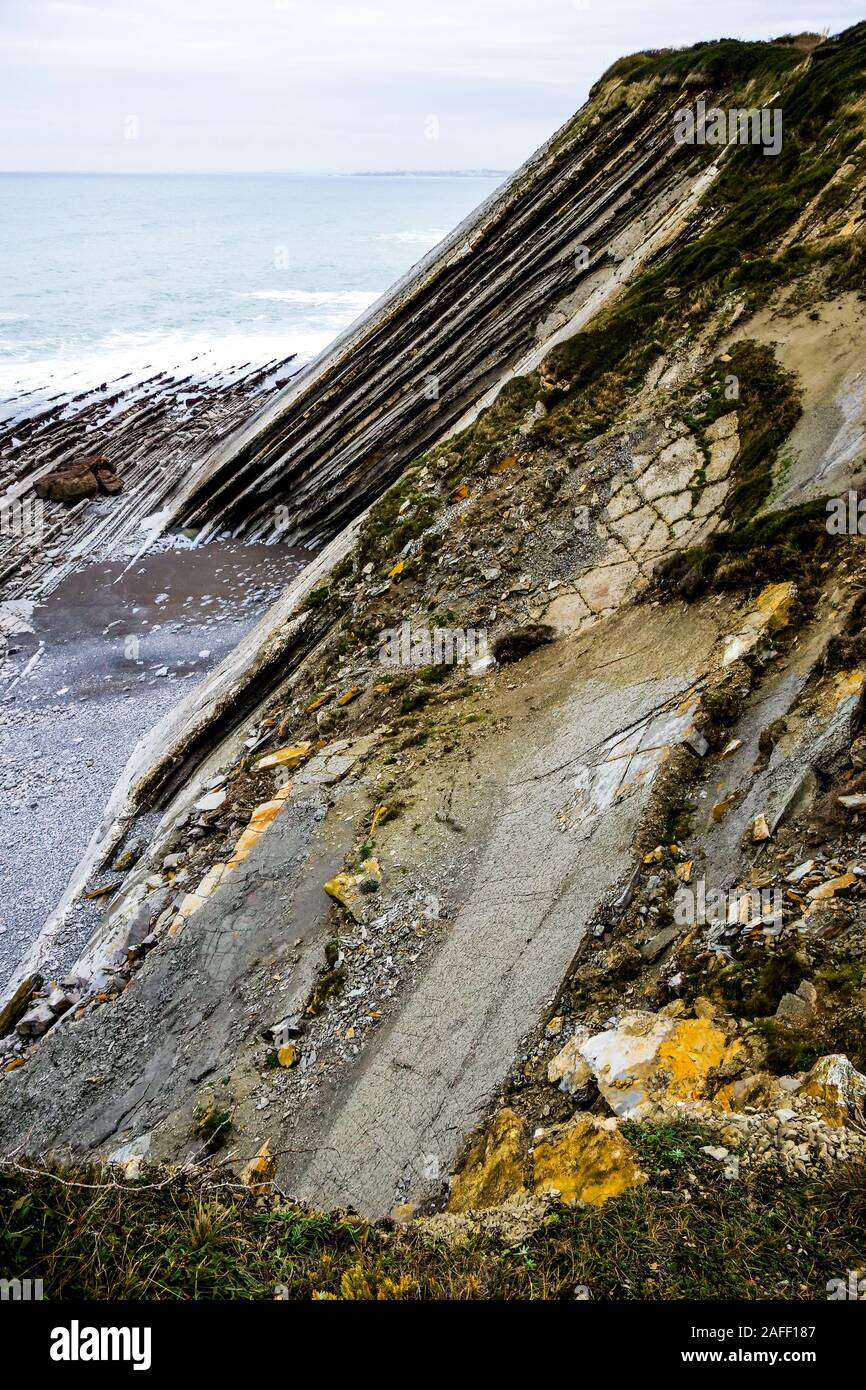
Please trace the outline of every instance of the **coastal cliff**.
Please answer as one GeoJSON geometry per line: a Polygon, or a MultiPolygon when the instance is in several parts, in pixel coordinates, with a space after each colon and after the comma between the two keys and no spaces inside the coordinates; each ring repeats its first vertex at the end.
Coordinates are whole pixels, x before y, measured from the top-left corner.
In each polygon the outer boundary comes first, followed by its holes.
{"type": "MultiPolygon", "coordinates": [[[[634,55],[608,70],[574,119],[347,334],[161,492],[165,526],[265,539],[277,532],[322,548],[240,647],[136,749],[73,883],[8,990],[0,1059],[0,1148],[122,1165],[133,1184],[150,1165],[225,1161],[252,1192],[412,1225],[401,1249],[434,1235],[528,1240],[557,1208],[584,1231],[618,1201],[646,1214],[686,1153],[703,1200],[757,1207],[771,1184],[831,1183],[863,1161],[865,861],[862,724],[866,558],[857,518],[866,444],[866,379],[862,367],[866,154],[862,106],[866,27],[842,34],[634,55]],[[682,110],[777,112],[779,145],[674,138],[682,110]],[[107,889],[108,905],[87,946],[69,961],[60,952],[65,914],[82,893],[107,889]]],[[[377,1263],[375,1280],[418,1276],[377,1263]]]]}

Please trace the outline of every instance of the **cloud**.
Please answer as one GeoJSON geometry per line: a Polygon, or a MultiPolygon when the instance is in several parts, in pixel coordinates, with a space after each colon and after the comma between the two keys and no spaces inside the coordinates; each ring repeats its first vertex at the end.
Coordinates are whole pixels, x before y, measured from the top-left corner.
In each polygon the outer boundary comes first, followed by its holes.
{"type": "MultiPolygon", "coordinates": [[[[176,170],[274,170],[429,169],[514,166],[577,108],[602,70],[624,52],[717,37],[716,24],[741,37],[761,37],[814,26],[814,7],[792,0],[767,0],[760,9],[743,0],[729,2],[721,19],[682,0],[464,0],[409,4],[404,0],[244,0],[72,0],[4,0],[0,28],[0,167],[9,169],[176,170]],[[138,139],[128,139],[130,116],[138,120],[138,139]],[[438,119],[438,138],[431,139],[431,115],[438,119]]],[[[835,30],[857,19],[854,0],[835,0],[821,20],[835,30]]]]}

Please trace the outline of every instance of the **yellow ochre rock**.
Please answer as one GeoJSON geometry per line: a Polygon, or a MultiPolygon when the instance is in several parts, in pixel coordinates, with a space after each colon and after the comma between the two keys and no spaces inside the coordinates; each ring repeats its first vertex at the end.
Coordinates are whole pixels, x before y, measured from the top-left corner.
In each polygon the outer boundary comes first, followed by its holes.
{"type": "Polygon", "coordinates": [[[617,1116],[630,1118],[649,1111],[658,1102],[699,1099],[704,1095],[709,1074],[723,1062],[729,1060],[741,1045],[735,1041],[729,1048],[723,1031],[707,1018],[686,1019],[645,1012],[634,1012],[624,1016],[616,1026],[592,1037],[582,1044],[579,1050],[592,1069],[601,1093],[617,1116]]]}
{"type": "Polygon", "coordinates": [[[725,639],[723,658],[723,665],[727,666],[740,659],[753,648],[764,633],[777,631],[785,627],[792,619],[797,592],[796,585],[790,581],[767,585],[758,596],[754,610],[747,615],[741,628],[725,639]]]}
{"type": "Polygon", "coordinates": [[[253,771],[259,771],[278,766],[288,767],[293,769],[300,765],[309,755],[313,745],[311,741],[303,741],[297,744],[282,748],[257,760],[253,767],[253,771]]]}
{"type": "Polygon", "coordinates": [[[766,586],[759,595],[756,602],[756,610],[769,630],[773,631],[785,626],[790,619],[792,607],[796,596],[796,587],[793,582],[787,581],[766,586]]]}
{"type": "Polygon", "coordinates": [[[829,685],[822,691],[820,700],[822,709],[827,713],[831,712],[844,700],[859,696],[866,680],[866,672],[862,669],[857,668],[836,673],[829,685]]]}
{"type": "Polygon", "coordinates": [[[612,1118],[604,1119],[583,1112],[567,1123],[555,1126],[534,1140],[533,1181],[536,1192],[558,1193],[565,1203],[583,1202],[597,1205],[647,1181],[646,1175],[640,1168],[635,1151],[619,1131],[617,1121],[612,1118]]]}
{"type": "Polygon", "coordinates": [[[287,783],[284,787],[280,788],[272,799],[255,807],[248,824],[236,843],[231,857],[227,864],[227,870],[232,870],[248,856],[252,849],[270,825],[275,820],[291,790],[291,783],[287,783]]]}
{"type": "Polygon", "coordinates": [[[334,694],[334,690],[328,690],[313,698],[305,707],[305,713],[312,713],[319,709],[331,699],[334,694]]]}
{"type": "Polygon", "coordinates": [[[751,837],[754,842],[764,841],[770,838],[771,833],[770,828],[765,815],[762,813],[754,818],[751,828],[751,837]]]}
{"type": "Polygon", "coordinates": [[[561,1090],[571,1093],[579,1091],[592,1080],[592,1070],[580,1051],[581,1039],[574,1037],[568,1041],[556,1056],[549,1061],[547,1069],[547,1078],[550,1083],[559,1086],[561,1090]]]}
{"type": "Polygon", "coordinates": [[[810,901],[822,901],[837,895],[856,885],[858,881],[857,876],[849,872],[830,879],[809,890],[807,896],[810,901]]]}
{"type": "Polygon", "coordinates": [[[355,872],[342,872],[324,884],[324,891],[342,905],[356,921],[362,921],[366,915],[367,896],[378,889],[382,876],[381,868],[376,858],[370,857],[363,861],[362,868],[355,872]]]}
{"type": "Polygon", "coordinates": [[[249,823],[235,844],[231,858],[225,863],[219,862],[212,865],[195,889],[184,896],[169,930],[169,935],[177,934],[187,919],[195,914],[215,891],[225,876],[247,858],[252,849],[279,813],[291,790],[291,782],[277,791],[272,799],[255,807],[249,823]]]}
{"type": "Polygon", "coordinates": [[[270,1181],[275,1165],[275,1158],[270,1149],[270,1141],[266,1138],[254,1157],[246,1164],[241,1173],[240,1178],[241,1182],[254,1190],[264,1189],[270,1181]]]}
{"type": "Polygon", "coordinates": [[[817,1102],[815,1109],[832,1125],[840,1127],[850,1119],[862,1119],[866,1110],[866,1076],[857,1071],[845,1054],[830,1054],[820,1057],[809,1073],[799,1095],[814,1098],[817,1102]]]}
{"type": "Polygon", "coordinates": [[[474,1140],[463,1167],[452,1179],[449,1210],[453,1212],[471,1211],[499,1205],[508,1197],[525,1190],[528,1165],[525,1128],[522,1119],[510,1108],[503,1108],[496,1114],[488,1127],[474,1140]]]}
{"type": "Polygon", "coordinates": [[[415,1215],[416,1207],[416,1203],[408,1202],[397,1205],[391,1209],[390,1216],[393,1221],[398,1225],[404,1226],[409,1224],[415,1215]]]}

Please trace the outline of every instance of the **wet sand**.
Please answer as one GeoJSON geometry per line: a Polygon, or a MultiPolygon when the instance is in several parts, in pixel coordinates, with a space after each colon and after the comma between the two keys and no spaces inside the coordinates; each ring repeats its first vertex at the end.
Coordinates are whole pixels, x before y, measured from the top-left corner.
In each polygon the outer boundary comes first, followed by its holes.
{"type": "MultiPolygon", "coordinates": [[[[3,847],[5,891],[0,902],[0,984],[5,981],[55,905],[88,842],[113,786],[140,736],[225,657],[312,554],[284,547],[221,542],[197,549],[173,550],[143,557],[127,570],[124,562],[93,564],[68,577],[40,607],[15,609],[17,632],[9,636],[9,652],[0,672],[0,843],[3,847]]],[[[69,964],[91,928],[92,907],[71,917],[57,967],[69,964]]]]}

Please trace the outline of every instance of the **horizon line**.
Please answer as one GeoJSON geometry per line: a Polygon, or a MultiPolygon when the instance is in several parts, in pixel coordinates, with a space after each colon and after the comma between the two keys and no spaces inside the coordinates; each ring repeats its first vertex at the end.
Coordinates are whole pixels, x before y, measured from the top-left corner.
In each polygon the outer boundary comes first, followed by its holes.
{"type": "Polygon", "coordinates": [[[516,166],[506,168],[483,167],[463,169],[421,170],[413,169],[352,170],[344,171],[322,170],[299,171],[295,170],[276,171],[272,170],[102,170],[83,169],[67,170],[18,169],[0,169],[0,177],[30,176],[49,177],[287,177],[295,178],[314,177],[464,177],[511,174],[516,166]]]}

